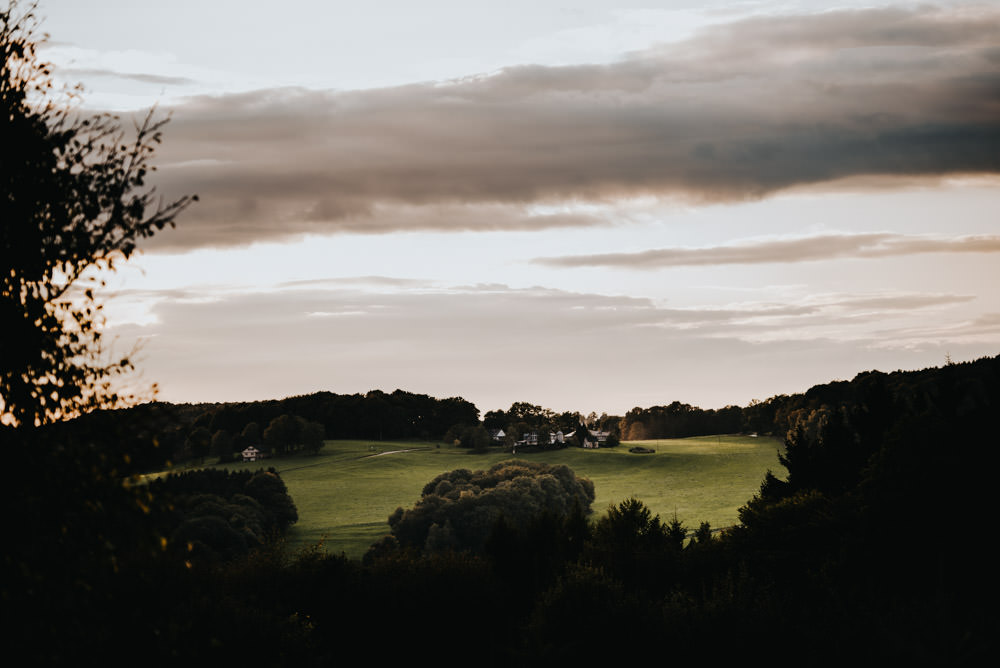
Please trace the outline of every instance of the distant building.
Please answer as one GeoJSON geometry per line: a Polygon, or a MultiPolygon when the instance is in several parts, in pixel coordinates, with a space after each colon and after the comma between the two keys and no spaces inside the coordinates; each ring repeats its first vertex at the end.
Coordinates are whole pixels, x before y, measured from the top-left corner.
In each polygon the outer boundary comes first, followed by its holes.
{"type": "Polygon", "coordinates": [[[541,435],[537,432],[527,432],[523,434],[516,444],[523,446],[533,446],[541,444],[556,445],[565,443],[566,437],[561,430],[554,432],[548,432],[547,437],[541,435]]]}
{"type": "MultiPolygon", "coordinates": [[[[583,439],[582,447],[587,448],[598,448],[606,445],[610,435],[610,431],[596,431],[590,430],[581,425],[580,429],[586,430],[583,439]]],[[[565,438],[570,439],[576,438],[576,431],[566,434],[565,438]]]]}
{"type": "Polygon", "coordinates": [[[261,458],[261,453],[256,447],[250,446],[241,452],[243,462],[251,462],[256,461],[261,458]]]}

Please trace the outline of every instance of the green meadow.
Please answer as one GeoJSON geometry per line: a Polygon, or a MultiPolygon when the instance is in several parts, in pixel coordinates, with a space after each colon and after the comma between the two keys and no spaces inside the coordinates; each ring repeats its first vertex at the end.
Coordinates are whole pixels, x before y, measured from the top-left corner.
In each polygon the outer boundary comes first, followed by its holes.
{"type": "MultiPolygon", "coordinates": [[[[321,453],[263,461],[280,472],[298,509],[299,521],[288,534],[288,547],[293,550],[322,543],[325,550],[359,559],[371,544],[389,532],[387,517],[398,507],[413,507],[424,485],[440,473],[459,468],[482,469],[515,455],[495,449],[479,454],[451,446],[422,442],[327,441],[321,453]]],[[[590,450],[575,447],[539,452],[519,452],[515,457],[538,462],[566,464],[578,474],[595,482],[594,517],[628,497],[637,497],[665,521],[675,514],[690,530],[707,520],[715,529],[736,524],[738,509],[756,493],[768,468],[781,478],[786,473],[776,457],[781,444],[776,439],[726,435],[682,439],[627,442],[617,448],[590,450]],[[628,448],[638,445],[654,450],[651,454],[631,454],[628,448]]],[[[246,464],[231,464],[233,468],[247,468],[246,464]]]]}

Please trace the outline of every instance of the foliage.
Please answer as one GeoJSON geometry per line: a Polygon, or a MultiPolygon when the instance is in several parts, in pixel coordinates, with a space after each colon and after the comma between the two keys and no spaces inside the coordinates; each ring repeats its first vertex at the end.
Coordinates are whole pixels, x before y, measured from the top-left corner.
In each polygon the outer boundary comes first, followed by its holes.
{"type": "Polygon", "coordinates": [[[450,550],[481,550],[497,521],[502,517],[507,524],[518,529],[523,528],[544,513],[550,513],[559,518],[564,518],[578,508],[588,512],[594,497],[593,484],[585,478],[579,478],[565,465],[552,466],[517,460],[509,460],[497,464],[486,470],[474,471],[459,469],[439,475],[424,486],[421,497],[413,508],[406,510],[400,507],[389,518],[391,532],[401,545],[433,553],[450,550]]]}
{"type": "MultiPolygon", "coordinates": [[[[544,407],[526,402],[514,402],[507,411],[501,410],[494,410],[486,413],[483,420],[483,426],[487,429],[504,429],[511,445],[521,437],[532,432],[542,435],[561,431],[565,434],[575,431],[584,420],[578,412],[569,411],[558,413],[544,407]]],[[[618,418],[610,418],[606,415],[602,415],[603,424],[611,424],[618,418]]],[[[598,428],[598,418],[593,414],[594,428],[598,428]]],[[[601,429],[607,428],[601,425],[601,429]]]]}
{"type": "Polygon", "coordinates": [[[309,421],[299,418],[299,439],[302,445],[303,449],[312,454],[316,454],[323,447],[325,434],[325,428],[321,423],[309,421]]]}
{"type": "Polygon", "coordinates": [[[703,544],[711,542],[712,538],[712,531],[710,523],[703,521],[700,524],[698,529],[694,533],[692,537],[692,544],[703,544]]]}
{"type": "Polygon", "coordinates": [[[529,648],[547,664],[566,665],[592,665],[596,662],[613,661],[620,658],[623,651],[630,654],[645,643],[635,642],[641,637],[656,634],[655,611],[651,606],[643,605],[622,586],[621,582],[594,566],[574,565],[540,594],[529,621],[529,648]]]}
{"type": "Polygon", "coordinates": [[[273,453],[280,454],[291,451],[294,447],[298,440],[298,426],[294,417],[287,414],[282,414],[272,420],[262,434],[262,440],[265,446],[273,453]]]}
{"type": "Polygon", "coordinates": [[[474,450],[480,452],[484,451],[489,445],[491,441],[489,434],[484,426],[480,425],[455,425],[445,436],[445,442],[452,442],[460,447],[474,450]]]}
{"type": "Polygon", "coordinates": [[[743,410],[735,405],[716,410],[710,409],[706,410],[676,401],[666,406],[653,406],[645,409],[637,407],[627,412],[618,425],[619,432],[623,440],[636,440],[691,437],[691,436],[735,433],[741,431],[743,420],[743,410]]]}
{"type": "Polygon", "coordinates": [[[155,431],[162,416],[155,407],[143,406],[126,416],[115,410],[135,400],[119,383],[132,367],[129,358],[113,354],[102,337],[102,304],[98,293],[105,277],[131,256],[139,242],[169,225],[194,197],[163,203],[146,183],[165,121],[151,111],[127,134],[117,116],[88,116],[77,109],[79,90],[55,91],[51,66],[37,59],[41,38],[35,5],[11,0],[0,12],[0,323],[0,444],[12,473],[0,490],[10,522],[1,564],[6,575],[0,590],[5,612],[4,629],[10,653],[30,657],[27,662],[51,666],[81,660],[85,646],[110,652],[109,634],[122,619],[111,620],[118,595],[166,568],[164,546],[168,541],[157,521],[169,510],[131,477],[138,468],[162,463],[155,431]]]}
{"type": "Polygon", "coordinates": [[[671,577],[672,565],[679,553],[686,532],[682,524],[674,517],[671,524],[665,524],[638,499],[629,498],[616,505],[610,506],[606,514],[595,523],[585,554],[590,563],[599,565],[618,580],[630,587],[662,588],[664,578],[671,577]]]}
{"type": "Polygon", "coordinates": [[[662,550],[667,543],[665,529],[658,515],[654,515],[642,502],[634,498],[629,498],[617,505],[609,507],[606,514],[594,525],[593,542],[617,549],[623,549],[629,552],[641,550],[662,550]]]}
{"type": "Polygon", "coordinates": [[[234,449],[234,440],[232,435],[225,429],[221,429],[212,434],[211,445],[211,453],[220,458],[220,461],[226,461],[230,459],[234,449]]]}
{"type": "Polygon", "coordinates": [[[31,426],[46,424],[98,408],[121,406],[133,398],[120,395],[113,385],[116,378],[133,367],[128,357],[111,356],[101,336],[101,303],[94,289],[104,284],[101,275],[132,255],[138,241],[169,225],[194,198],[189,196],[164,204],[146,184],[147,175],[156,168],[149,163],[166,119],[157,119],[151,111],[135,128],[135,138],[127,139],[117,116],[103,115],[87,117],[74,109],[75,90],[57,97],[51,77],[51,66],[37,60],[38,22],[33,4],[23,11],[16,1],[0,12],[0,146],[0,221],[0,319],[4,324],[3,348],[0,352],[0,421],[31,426]]]}
{"type": "Polygon", "coordinates": [[[320,450],[324,439],[361,438],[379,440],[391,440],[403,438],[439,439],[454,425],[478,425],[478,408],[462,398],[439,399],[397,390],[389,394],[379,391],[372,391],[365,394],[339,395],[327,391],[277,400],[216,404],[168,405],[178,420],[163,432],[164,440],[172,440],[170,432],[178,430],[186,434],[203,425],[213,434],[222,429],[239,436],[236,440],[237,450],[264,445],[277,454],[289,454],[302,450],[314,454],[320,450]],[[273,426],[269,444],[264,442],[264,431],[273,426]]]}
{"type": "Polygon", "coordinates": [[[314,454],[322,448],[325,430],[321,423],[309,421],[301,417],[283,414],[272,420],[262,434],[261,439],[265,447],[269,449],[271,453],[278,455],[285,455],[301,450],[314,454]]]}
{"type": "Polygon", "coordinates": [[[189,456],[202,460],[209,454],[212,439],[212,435],[207,427],[199,426],[192,430],[185,441],[184,447],[189,456]]]}
{"type": "Polygon", "coordinates": [[[254,472],[246,470],[230,472],[210,469],[168,475],[149,484],[150,493],[162,503],[169,504],[173,511],[163,520],[162,533],[170,537],[170,543],[185,552],[184,558],[203,564],[211,564],[229,561],[280,537],[298,517],[296,507],[279,475],[273,469],[254,472]]]}

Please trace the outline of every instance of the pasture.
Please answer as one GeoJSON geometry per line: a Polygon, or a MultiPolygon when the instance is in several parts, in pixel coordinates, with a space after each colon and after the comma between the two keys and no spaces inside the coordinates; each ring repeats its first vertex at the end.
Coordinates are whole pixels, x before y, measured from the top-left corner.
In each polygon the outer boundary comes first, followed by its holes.
{"type": "MultiPolygon", "coordinates": [[[[387,517],[398,507],[412,507],[425,484],[440,473],[459,468],[482,469],[513,456],[495,447],[481,454],[438,443],[347,441],[329,441],[317,456],[302,455],[262,462],[279,470],[298,509],[299,519],[287,537],[291,551],[323,542],[324,550],[360,559],[370,544],[389,532],[387,517]]],[[[717,529],[737,523],[737,510],[753,496],[769,468],[781,478],[786,474],[777,459],[780,440],[733,435],[622,443],[618,448],[587,450],[575,447],[539,452],[518,452],[516,458],[539,462],[567,464],[579,476],[590,478],[595,486],[594,518],[603,514],[610,505],[635,496],[666,521],[675,514],[692,531],[704,520],[717,529]],[[634,454],[628,451],[634,444],[650,448],[653,454],[634,454]]],[[[230,464],[235,468],[246,468],[247,464],[230,464]]]]}

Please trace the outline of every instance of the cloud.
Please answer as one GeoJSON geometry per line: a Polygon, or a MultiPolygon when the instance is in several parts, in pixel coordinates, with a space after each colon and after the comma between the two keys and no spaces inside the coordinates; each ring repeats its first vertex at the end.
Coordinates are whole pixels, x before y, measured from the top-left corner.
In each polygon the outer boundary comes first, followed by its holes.
{"type": "Polygon", "coordinates": [[[203,201],[186,211],[178,231],[156,236],[148,247],[222,246],[313,233],[383,233],[404,230],[532,229],[609,223],[596,216],[529,215],[531,205],[558,202],[607,202],[624,197],[647,196],[703,202],[732,202],[765,197],[782,190],[849,179],[893,176],[931,178],[952,174],[1000,172],[1000,77],[996,55],[1000,46],[1000,12],[987,8],[947,10],[922,7],[758,18],[712,27],[687,41],[629,55],[614,63],[552,67],[528,65],[505,68],[490,75],[380,89],[342,92],[279,89],[193,98],[176,108],[159,156],[158,184],[167,195],[197,193],[203,201]]]}
{"type": "MultiPolygon", "coordinates": [[[[678,399],[708,406],[745,401],[773,390],[776,377],[789,379],[782,387],[798,392],[850,369],[872,368],[877,362],[868,350],[892,345],[897,351],[947,343],[955,355],[973,345],[980,355],[996,346],[997,316],[982,316],[974,338],[965,327],[949,327],[957,310],[972,299],[966,295],[881,292],[830,294],[780,302],[743,302],[721,307],[674,308],[649,299],[535,287],[520,289],[502,285],[432,285],[426,281],[407,284],[356,277],[309,285],[302,282],[248,293],[231,287],[198,286],[160,293],[147,290],[122,295],[149,305],[151,317],[109,328],[108,334],[127,344],[136,337],[146,339],[138,362],[163,388],[163,400],[239,400],[271,398],[323,389],[340,392],[403,388],[440,396],[466,395],[485,410],[542,397],[554,409],[626,410],[633,405],[650,405],[678,399]]],[[[915,365],[944,361],[941,355],[915,365]]],[[[892,357],[881,351],[880,366],[892,357]]]]}
{"type": "Polygon", "coordinates": [[[422,279],[403,278],[373,275],[368,276],[334,277],[296,280],[283,282],[277,285],[277,288],[311,288],[357,286],[375,286],[383,289],[396,288],[408,288],[426,286],[431,285],[422,279]]]}
{"type": "Polygon", "coordinates": [[[611,267],[648,270],[684,266],[785,263],[854,258],[870,258],[932,253],[1000,253],[1000,236],[994,235],[969,236],[950,238],[925,237],[885,233],[868,233],[864,234],[831,234],[797,238],[747,242],[702,248],[668,248],[631,252],[539,258],[534,263],[555,267],[611,267]]]}
{"type": "Polygon", "coordinates": [[[249,196],[238,201],[199,196],[201,201],[184,212],[177,228],[145,241],[144,249],[164,251],[182,251],[197,247],[249,246],[253,243],[290,240],[310,235],[331,233],[380,234],[400,232],[530,231],[593,227],[609,224],[604,215],[576,212],[537,213],[509,204],[429,204],[421,206],[359,202],[337,202],[327,194],[318,194],[315,201],[298,201],[278,194],[249,196]]]}
{"type": "Polygon", "coordinates": [[[125,79],[155,85],[192,85],[197,81],[187,77],[135,72],[122,72],[110,69],[92,68],[63,68],[58,71],[62,78],[75,79],[79,77],[85,78],[96,77],[108,77],[125,79]]]}

